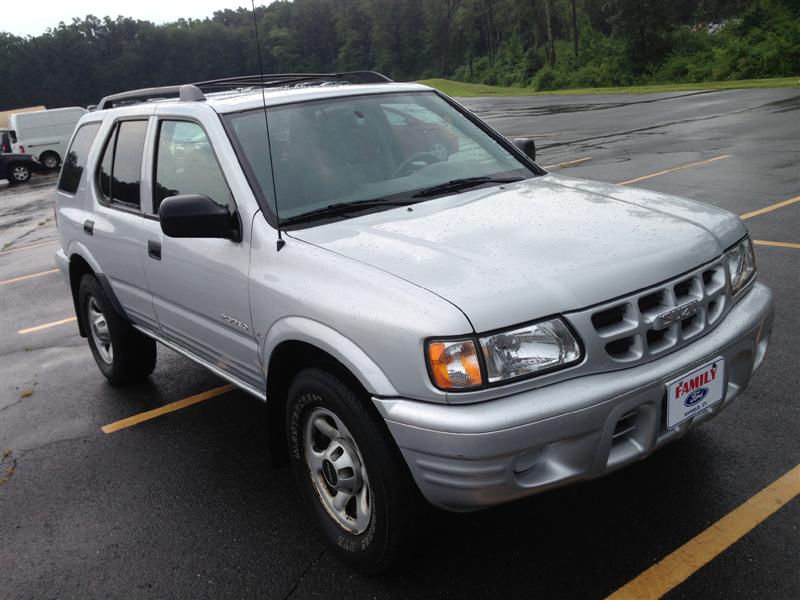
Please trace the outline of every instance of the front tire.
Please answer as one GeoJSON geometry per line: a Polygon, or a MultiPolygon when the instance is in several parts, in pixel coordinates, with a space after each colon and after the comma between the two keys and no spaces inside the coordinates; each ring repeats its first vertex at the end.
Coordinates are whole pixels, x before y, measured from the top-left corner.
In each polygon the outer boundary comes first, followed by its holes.
{"type": "Polygon", "coordinates": [[[286,425],[291,461],[296,481],[321,530],[327,544],[340,559],[362,572],[375,573],[388,569],[401,547],[412,534],[414,517],[419,513],[421,501],[404,464],[378,415],[373,413],[363,398],[330,372],[317,368],[310,368],[299,372],[289,388],[286,425]]]}
{"type": "Polygon", "coordinates": [[[121,386],[138,382],[151,374],[155,367],[157,355],[156,344],[154,340],[136,330],[116,313],[108,297],[96,278],[87,274],[81,280],[79,290],[79,303],[82,321],[89,345],[98,368],[113,386],[121,386]]]}

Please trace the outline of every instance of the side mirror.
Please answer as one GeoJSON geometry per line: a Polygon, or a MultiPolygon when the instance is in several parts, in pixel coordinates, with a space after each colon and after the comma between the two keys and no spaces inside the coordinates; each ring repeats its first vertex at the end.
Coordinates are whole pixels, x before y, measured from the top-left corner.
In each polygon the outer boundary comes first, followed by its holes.
{"type": "Polygon", "coordinates": [[[513,144],[532,160],[536,160],[536,149],[535,142],[533,138],[513,138],[513,144]]]}
{"type": "Polygon", "coordinates": [[[237,215],[231,216],[227,209],[213,202],[209,197],[198,194],[172,196],[164,199],[159,206],[160,225],[163,233],[169,237],[180,238],[217,238],[230,239],[237,242],[241,241],[241,229],[237,215]]]}

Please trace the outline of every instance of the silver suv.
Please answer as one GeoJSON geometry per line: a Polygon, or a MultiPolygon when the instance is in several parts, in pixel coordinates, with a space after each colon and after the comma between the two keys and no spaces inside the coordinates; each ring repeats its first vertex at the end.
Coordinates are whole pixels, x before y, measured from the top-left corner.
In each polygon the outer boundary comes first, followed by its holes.
{"type": "Polygon", "coordinates": [[[328,542],[342,558],[364,571],[387,568],[401,542],[414,531],[419,498],[451,511],[470,511],[605,474],[640,459],[726,408],[746,388],[768,345],[773,319],[772,292],[756,280],[753,247],[739,217],[713,206],[653,192],[552,175],[535,164],[532,139],[507,140],[449,97],[422,85],[393,83],[376,73],[245,77],[111,95],[80,120],[61,173],[56,200],[61,244],[56,260],[70,287],[79,324],[100,369],[113,386],[133,383],[154,371],[157,340],[266,402],[274,458],[291,462],[299,486],[328,542]]]}

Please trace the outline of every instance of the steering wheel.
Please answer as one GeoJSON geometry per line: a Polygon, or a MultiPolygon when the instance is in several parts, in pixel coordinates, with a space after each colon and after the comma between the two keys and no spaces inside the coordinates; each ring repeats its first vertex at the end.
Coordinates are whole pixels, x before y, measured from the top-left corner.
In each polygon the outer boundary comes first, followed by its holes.
{"type": "Polygon", "coordinates": [[[423,161],[428,165],[441,161],[436,156],[429,152],[417,152],[406,159],[399,165],[392,176],[393,179],[402,176],[409,175],[410,173],[409,167],[414,163],[419,161],[423,161]]]}

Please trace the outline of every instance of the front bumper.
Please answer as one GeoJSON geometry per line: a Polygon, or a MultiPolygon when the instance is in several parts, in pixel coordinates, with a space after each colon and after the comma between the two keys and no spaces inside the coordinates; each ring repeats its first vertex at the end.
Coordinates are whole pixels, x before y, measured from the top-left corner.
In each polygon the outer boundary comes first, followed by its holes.
{"type": "Polygon", "coordinates": [[[754,371],[760,366],[768,345],[774,316],[773,299],[770,289],[756,281],[715,329],[695,342],[660,359],[628,369],[584,376],[490,401],[466,405],[442,405],[404,399],[374,399],[402,453],[421,492],[434,505],[454,511],[468,511],[498,504],[581,480],[597,477],[643,458],[662,445],[684,435],[689,429],[723,411],[747,386],[754,371]],[[668,431],[665,424],[666,383],[721,355],[726,360],[726,392],[722,401],[668,431]]]}

